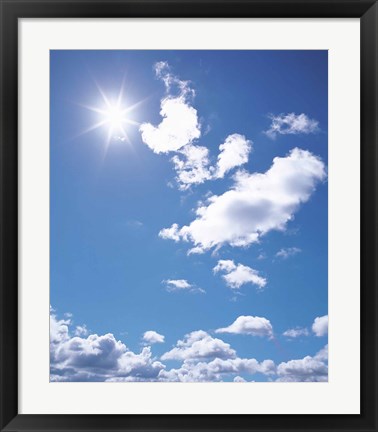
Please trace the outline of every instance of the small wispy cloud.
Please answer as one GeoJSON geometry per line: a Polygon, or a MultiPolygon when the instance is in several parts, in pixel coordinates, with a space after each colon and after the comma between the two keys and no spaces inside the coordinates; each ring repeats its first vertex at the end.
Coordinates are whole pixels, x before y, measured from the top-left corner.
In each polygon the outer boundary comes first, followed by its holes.
{"type": "Polygon", "coordinates": [[[276,139],[277,135],[298,134],[308,134],[315,133],[319,131],[319,123],[317,120],[309,118],[306,114],[302,113],[303,114],[287,113],[289,114],[269,115],[271,122],[270,128],[263,132],[272,139],[276,139]]]}
{"type": "Polygon", "coordinates": [[[159,61],[154,64],[154,70],[157,78],[163,81],[166,89],[167,94],[171,97],[178,97],[189,98],[195,96],[195,90],[191,86],[190,80],[182,80],[177,76],[173,73],[171,67],[168,62],[164,61],[159,61]]]}
{"type": "Polygon", "coordinates": [[[129,220],[125,223],[131,228],[139,228],[143,227],[143,223],[141,221],[137,220],[129,220]]]}
{"type": "Polygon", "coordinates": [[[283,334],[283,336],[290,338],[297,338],[301,336],[309,336],[310,333],[309,332],[307,328],[296,327],[291,329],[286,330],[283,334]]]}
{"type": "Polygon", "coordinates": [[[184,279],[170,279],[166,280],[161,281],[165,286],[167,291],[170,292],[186,291],[194,293],[205,293],[205,290],[202,289],[184,279]]]}
{"type": "Polygon", "coordinates": [[[275,256],[279,258],[286,259],[297,254],[302,252],[303,251],[299,248],[295,247],[290,247],[288,248],[283,248],[278,251],[275,256]]]}
{"type": "Polygon", "coordinates": [[[118,135],[119,136],[113,136],[112,140],[113,139],[115,141],[121,142],[125,142],[127,141],[127,137],[126,136],[122,136],[118,135]]]}

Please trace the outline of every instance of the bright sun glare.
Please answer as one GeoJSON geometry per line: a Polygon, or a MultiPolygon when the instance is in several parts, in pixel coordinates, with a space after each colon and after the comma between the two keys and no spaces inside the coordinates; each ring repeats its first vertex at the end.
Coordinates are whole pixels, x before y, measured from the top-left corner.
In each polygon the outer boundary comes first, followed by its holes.
{"type": "Polygon", "coordinates": [[[95,110],[100,114],[100,119],[101,126],[106,126],[108,129],[108,139],[119,139],[119,137],[128,139],[126,128],[128,124],[135,124],[127,115],[130,110],[130,107],[125,108],[118,100],[117,103],[107,102],[106,106],[102,109],[95,110]]]}
{"type": "Polygon", "coordinates": [[[96,84],[99,92],[103,100],[101,106],[85,106],[85,108],[97,113],[99,117],[98,122],[92,125],[82,133],[86,133],[102,127],[107,128],[106,151],[112,141],[120,142],[124,142],[131,144],[127,131],[127,125],[133,125],[137,126],[140,124],[131,118],[131,113],[142,101],[136,103],[132,105],[126,105],[124,98],[124,82],[122,85],[116,100],[110,100],[109,98],[97,83],[96,84]]]}
{"type": "Polygon", "coordinates": [[[127,118],[124,116],[122,107],[115,106],[111,106],[104,112],[104,116],[109,125],[112,129],[117,129],[122,130],[124,121],[127,121],[127,118]]]}

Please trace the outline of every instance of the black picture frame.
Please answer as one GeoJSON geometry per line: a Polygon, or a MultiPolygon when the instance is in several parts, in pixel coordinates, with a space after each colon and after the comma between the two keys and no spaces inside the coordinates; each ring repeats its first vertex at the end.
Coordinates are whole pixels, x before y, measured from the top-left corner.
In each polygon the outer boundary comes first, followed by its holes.
{"type": "Polygon", "coordinates": [[[377,129],[378,125],[377,96],[377,82],[378,4],[373,0],[321,0],[315,1],[287,0],[138,0],[0,0],[1,22],[1,204],[1,291],[1,337],[0,430],[5,432],[16,431],[159,431],[177,430],[194,431],[245,431],[377,431],[377,377],[378,373],[377,312],[377,201],[377,129]],[[18,18],[97,18],[101,17],[154,17],[158,18],[177,17],[212,17],[299,18],[303,17],[324,18],[359,18],[361,25],[361,247],[361,414],[357,415],[24,415],[18,414],[18,142],[18,18]]]}

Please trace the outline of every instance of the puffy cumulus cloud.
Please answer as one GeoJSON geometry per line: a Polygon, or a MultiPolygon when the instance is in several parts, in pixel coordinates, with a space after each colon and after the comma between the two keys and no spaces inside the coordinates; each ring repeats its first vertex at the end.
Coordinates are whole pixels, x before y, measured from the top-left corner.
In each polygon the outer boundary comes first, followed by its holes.
{"type": "Polygon", "coordinates": [[[69,327],[71,324],[71,319],[58,319],[56,315],[54,310],[50,307],[50,345],[54,345],[66,340],[69,338],[69,327]]]}
{"type": "Polygon", "coordinates": [[[243,383],[247,382],[244,378],[240,376],[236,376],[235,378],[234,376],[233,382],[239,383],[243,383]]]}
{"type": "Polygon", "coordinates": [[[260,372],[266,375],[272,375],[276,374],[276,367],[275,363],[272,360],[268,359],[270,360],[265,360],[260,363],[260,365],[259,372],[260,372]]]}
{"type": "Polygon", "coordinates": [[[177,342],[175,347],[161,356],[161,360],[200,360],[216,358],[224,359],[236,357],[236,352],[226,343],[218,338],[214,338],[204,331],[198,330],[185,335],[184,339],[177,342]]]}
{"type": "Polygon", "coordinates": [[[114,378],[127,378],[131,380],[155,380],[160,371],[164,368],[163,364],[153,359],[150,348],[146,347],[138,354],[131,351],[120,341],[116,340],[114,336],[110,333],[103,335],[91,334],[86,338],[71,335],[70,330],[71,322],[67,320],[59,320],[53,312],[50,317],[50,381],[103,381],[114,378]]]}
{"type": "Polygon", "coordinates": [[[136,354],[129,350],[119,359],[119,363],[120,367],[117,374],[120,377],[126,377],[133,381],[137,378],[137,379],[147,381],[155,380],[161,370],[166,367],[160,362],[155,360],[152,355],[151,348],[149,347],[144,347],[140,353],[136,354]]]}
{"type": "Polygon", "coordinates": [[[301,249],[296,247],[290,247],[288,248],[283,248],[279,250],[276,254],[276,257],[284,259],[286,259],[297,254],[301,252],[301,249]]]}
{"type": "Polygon", "coordinates": [[[297,327],[295,328],[289,329],[284,332],[283,335],[284,336],[290,338],[296,338],[302,336],[309,336],[310,333],[309,332],[307,328],[303,328],[297,327]]]}
{"type": "Polygon", "coordinates": [[[196,286],[188,282],[187,280],[183,279],[178,279],[176,280],[170,279],[166,280],[163,280],[162,283],[166,285],[166,290],[169,292],[183,291],[187,291],[195,293],[206,293],[203,289],[196,286]]]}
{"type": "Polygon", "coordinates": [[[248,140],[242,135],[236,133],[228,136],[223,144],[219,146],[220,153],[216,164],[211,167],[208,148],[193,144],[194,141],[199,139],[201,135],[201,129],[196,109],[190,104],[195,94],[189,81],[183,81],[173,74],[168,63],[161,61],[154,65],[156,76],[164,83],[167,95],[161,100],[160,110],[161,122],[156,126],[150,123],[143,123],[139,128],[142,140],[155,153],[167,153],[172,152],[177,153],[171,158],[176,172],[176,179],[179,189],[186,190],[193,185],[200,184],[210,179],[223,178],[225,174],[235,167],[245,164],[248,160],[248,156],[252,148],[252,142],[248,140]]]}
{"type": "Polygon", "coordinates": [[[286,114],[281,114],[276,116],[272,115],[270,116],[271,122],[270,128],[264,133],[274,140],[278,134],[284,135],[291,134],[306,134],[315,133],[319,131],[319,122],[316,120],[310,118],[304,113],[298,115],[294,113],[290,113],[286,114]]]}
{"type": "Polygon", "coordinates": [[[313,357],[309,356],[304,357],[303,359],[291,360],[287,362],[280,363],[277,367],[277,373],[278,377],[277,381],[292,382],[321,382],[328,381],[328,346],[326,346],[313,357]]]}
{"type": "Polygon", "coordinates": [[[251,152],[252,148],[252,142],[246,139],[245,136],[235,133],[227,137],[224,143],[219,146],[220,154],[219,152],[214,178],[223,178],[225,174],[234,168],[242,165],[248,162],[249,153],[251,152]]]}
{"type": "MultiPolygon", "coordinates": [[[[308,356],[301,359],[284,362],[277,366],[271,359],[259,361],[254,358],[239,358],[230,345],[219,339],[213,337],[201,330],[187,334],[173,349],[162,356],[161,360],[177,360],[181,362],[180,367],[168,369],[164,364],[153,357],[150,346],[144,347],[140,353],[134,353],[110,333],[103,335],[91,334],[85,338],[73,335],[75,330],[70,317],[59,320],[53,310],[51,314],[50,363],[50,381],[92,381],[123,382],[160,381],[205,382],[231,380],[241,382],[256,374],[261,374],[279,381],[327,381],[328,345],[312,357],[308,356]]],[[[151,330],[143,334],[150,344],[165,337],[151,330]]]]}
{"type": "Polygon", "coordinates": [[[242,135],[236,134],[229,135],[219,147],[220,152],[216,166],[210,166],[209,151],[206,147],[193,145],[194,141],[200,138],[201,134],[200,125],[196,109],[191,106],[191,99],[196,95],[189,81],[183,81],[173,74],[168,63],[162,61],[156,63],[154,67],[156,75],[164,83],[167,94],[161,101],[161,108],[160,113],[162,120],[160,124],[155,126],[150,123],[143,123],[140,127],[140,131],[143,142],[156,153],[176,152],[177,153],[172,159],[177,175],[176,179],[180,189],[185,190],[194,184],[200,184],[207,180],[214,178],[221,178],[230,170],[247,162],[249,153],[253,144],[242,135]]]}
{"type": "Polygon", "coordinates": [[[324,336],[328,334],[328,315],[327,315],[320,317],[316,317],[312,326],[312,329],[315,335],[319,337],[324,336]]]}
{"type": "Polygon", "coordinates": [[[241,334],[245,334],[255,336],[273,338],[273,328],[269,320],[263,317],[245,316],[241,315],[230,326],[223,328],[216,329],[216,333],[224,333],[241,334]]]}
{"type": "Polygon", "coordinates": [[[179,151],[179,155],[175,155],[172,159],[177,176],[176,175],[176,180],[181,190],[188,190],[192,184],[200,184],[212,178],[212,168],[210,167],[209,152],[208,148],[202,146],[188,145],[179,151]]]}
{"type": "Polygon", "coordinates": [[[160,229],[159,236],[160,237],[164,239],[170,239],[175,241],[176,242],[180,241],[181,237],[180,236],[180,231],[179,227],[177,223],[175,223],[169,228],[165,228],[161,230],[160,229]]]}
{"type": "Polygon", "coordinates": [[[160,334],[155,331],[149,330],[151,331],[146,331],[143,335],[143,341],[147,343],[147,344],[164,343],[165,339],[165,336],[160,334]]]}
{"type": "Polygon", "coordinates": [[[121,342],[116,340],[112,334],[107,334],[99,336],[95,333],[85,338],[77,337],[73,337],[64,342],[57,347],[55,354],[56,361],[60,364],[66,367],[96,369],[102,369],[107,370],[116,368],[118,360],[126,350],[126,346],[121,342]]]}
{"type": "Polygon", "coordinates": [[[240,264],[235,264],[233,260],[219,260],[217,264],[213,269],[214,273],[223,272],[227,273],[222,276],[228,286],[233,289],[239,289],[243,285],[249,283],[256,285],[260,288],[264,288],[267,282],[266,279],[260,276],[257,270],[255,270],[247,266],[240,264]]]}
{"type": "Polygon", "coordinates": [[[159,381],[166,381],[189,382],[204,382],[221,381],[228,376],[243,374],[253,375],[259,373],[266,375],[274,375],[276,370],[275,363],[271,360],[266,360],[260,363],[255,359],[247,359],[239,358],[227,359],[215,358],[214,360],[207,362],[200,362],[196,363],[189,360],[184,361],[180,368],[168,370],[167,371],[163,370],[159,373],[159,381]]]}
{"type": "Polygon", "coordinates": [[[317,352],[314,358],[317,360],[325,362],[329,361],[328,360],[328,344],[326,344],[321,350],[317,352]]]}
{"type": "Polygon", "coordinates": [[[155,64],[155,70],[156,76],[164,82],[168,95],[161,100],[161,108],[160,113],[162,120],[160,124],[155,126],[150,123],[143,123],[139,128],[142,140],[148,147],[156,153],[166,153],[179,150],[186,145],[191,143],[201,135],[199,122],[196,109],[191,106],[189,101],[191,96],[194,96],[194,92],[190,87],[189,82],[181,80],[171,73],[169,65],[165,62],[159,62],[155,64]]]}
{"type": "Polygon", "coordinates": [[[160,237],[177,241],[179,239],[195,244],[192,252],[201,253],[214,247],[220,247],[225,244],[233,246],[245,247],[253,243],[258,242],[261,236],[272,230],[284,230],[287,222],[291,220],[301,204],[308,201],[318,182],[324,180],[326,176],[324,163],[317,157],[308,151],[295,148],[285,157],[275,157],[271,167],[266,173],[255,173],[251,174],[240,170],[234,177],[235,182],[232,188],[221,195],[214,195],[208,198],[208,203],[197,208],[196,213],[196,219],[186,226],[180,227],[176,224],[160,231],[160,237]]]}
{"type": "Polygon", "coordinates": [[[187,190],[194,184],[200,184],[208,180],[222,178],[232,169],[248,162],[248,157],[252,147],[252,142],[246,139],[243,135],[237,134],[232,134],[227,137],[224,143],[219,146],[220,151],[217,162],[214,166],[210,164],[209,151],[207,147],[192,145],[188,145],[179,150],[177,155],[172,158],[177,175],[176,180],[181,190],[187,190]]]}
{"type": "Polygon", "coordinates": [[[156,153],[164,153],[176,151],[200,137],[200,129],[196,110],[185,102],[181,96],[177,98],[167,98],[162,101],[160,114],[163,119],[157,127],[149,123],[143,123],[140,127],[141,136],[144,143],[152,150],[156,153]]]}

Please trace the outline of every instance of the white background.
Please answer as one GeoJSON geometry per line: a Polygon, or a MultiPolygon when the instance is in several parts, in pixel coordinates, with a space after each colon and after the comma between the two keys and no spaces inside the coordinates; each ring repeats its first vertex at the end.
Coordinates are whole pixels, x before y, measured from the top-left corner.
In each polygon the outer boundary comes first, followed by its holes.
{"type": "Polygon", "coordinates": [[[359,19],[164,19],[62,20],[25,19],[19,21],[20,135],[20,238],[19,249],[20,271],[19,314],[20,318],[19,409],[21,414],[80,413],[275,413],[331,413],[358,414],[360,406],[359,381],[359,207],[359,108],[359,19]],[[49,383],[49,49],[329,49],[329,266],[330,366],[329,383],[49,383]]]}

